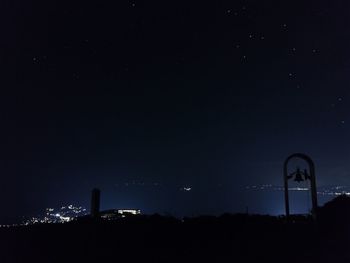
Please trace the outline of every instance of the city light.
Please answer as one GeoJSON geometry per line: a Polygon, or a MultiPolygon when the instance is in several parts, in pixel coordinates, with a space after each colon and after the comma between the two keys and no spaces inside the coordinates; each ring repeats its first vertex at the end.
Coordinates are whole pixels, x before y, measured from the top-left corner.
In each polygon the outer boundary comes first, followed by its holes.
{"type": "MultiPolygon", "coordinates": [[[[349,195],[350,195],[350,187],[346,186],[325,186],[321,187],[318,187],[317,195],[321,195],[326,196],[326,195],[330,196],[349,195]]],[[[245,188],[246,190],[261,191],[284,191],[284,187],[282,186],[277,186],[270,184],[264,184],[262,185],[256,185],[246,186],[245,188]]],[[[288,190],[291,191],[308,191],[311,189],[308,187],[289,187],[288,190]]]]}
{"type": "Polygon", "coordinates": [[[77,217],[86,215],[87,214],[87,210],[80,206],[68,205],[66,206],[61,206],[61,207],[57,209],[53,208],[46,208],[45,210],[45,214],[41,216],[41,215],[29,218],[23,222],[23,225],[28,225],[42,223],[64,223],[72,221],[76,219],[77,217]]]}

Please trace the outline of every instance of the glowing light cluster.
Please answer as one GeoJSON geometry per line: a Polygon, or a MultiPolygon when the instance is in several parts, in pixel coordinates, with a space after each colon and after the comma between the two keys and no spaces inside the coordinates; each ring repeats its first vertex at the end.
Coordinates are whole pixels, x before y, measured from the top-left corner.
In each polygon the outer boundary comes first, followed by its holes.
{"type": "Polygon", "coordinates": [[[76,217],[86,215],[88,211],[84,208],[80,206],[69,205],[67,206],[62,206],[58,209],[52,208],[46,208],[45,213],[45,215],[43,216],[32,217],[23,222],[24,225],[28,225],[42,223],[62,223],[69,222],[76,219],[76,217]]]}

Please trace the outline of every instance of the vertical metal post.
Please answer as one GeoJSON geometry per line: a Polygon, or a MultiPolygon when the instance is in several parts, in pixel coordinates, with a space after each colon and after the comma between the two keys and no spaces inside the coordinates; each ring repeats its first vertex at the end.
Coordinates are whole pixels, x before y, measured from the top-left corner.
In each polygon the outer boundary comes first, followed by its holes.
{"type": "Polygon", "coordinates": [[[284,187],[285,203],[285,211],[287,220],[288,220],[290,215],[289,205],[289,201],[288,184],[288,176],[287,163],[289,162],[285,162],[284,167],[284,187]]]}
{"type": "Polygon", "coordinates": [[[312,207],[312,215],[315,220],[317,217],[317,210],[318,206],[317,195],[316,181],[315,174],[315,168],[313,163],[312,160],[309,164],[310,168],[310,173],[311,189],[312,207]]]}

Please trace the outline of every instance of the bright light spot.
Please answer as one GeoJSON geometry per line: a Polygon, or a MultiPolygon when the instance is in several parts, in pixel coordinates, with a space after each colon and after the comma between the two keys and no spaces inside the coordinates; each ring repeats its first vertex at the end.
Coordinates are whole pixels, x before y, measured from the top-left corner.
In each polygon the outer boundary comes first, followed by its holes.
{"type": "Polygon", "coordinates": [[[141,211],[138,209],[119,209],[118,212],[118,214],[123,214],[121,215],[126,214],[132,214],[134,215],[141,214],[141,211]]]}

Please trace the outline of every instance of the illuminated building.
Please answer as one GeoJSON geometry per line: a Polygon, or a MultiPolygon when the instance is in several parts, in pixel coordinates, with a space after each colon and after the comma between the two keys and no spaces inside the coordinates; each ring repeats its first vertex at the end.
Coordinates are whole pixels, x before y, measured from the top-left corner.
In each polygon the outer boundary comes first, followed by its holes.
{"type": "Polygon", "coordinates": [[[103,211],[100,213],[100,217],[104,219],[111,220],[125,217],[130,216],[140,215],[141,214],[141,210],[139,209],[113,209],[109,210],[103,211]]]}

